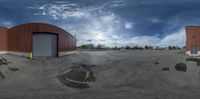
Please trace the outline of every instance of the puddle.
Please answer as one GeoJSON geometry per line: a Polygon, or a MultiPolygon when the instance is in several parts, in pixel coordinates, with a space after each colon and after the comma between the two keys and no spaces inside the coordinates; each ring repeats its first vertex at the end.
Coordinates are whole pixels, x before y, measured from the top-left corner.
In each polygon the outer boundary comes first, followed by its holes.
{"type": "MultiPolygon", "coordinates": [[[[60,81],[61,82],[65,85],[69,87],[77,88],[81,89],[86,88],[90,88],[89,84],[87,83],[90,82],[95,82],[96,80],[96,76],[95,78],[94,72],[87,68],[86,67],[87,65],[86,64],[84,65],[74,66],[72,67],[64,73],[58,76],[57,76],[60,81]]],[[[89,64],[88,66],[90,66],[89,64]]]]}
{"type": "Polygon", "coordinates": [[[187,58],[186,61],[193,61],[197,63],[197,66],[200,66],[200,59],[198,58],[187,58]]]}

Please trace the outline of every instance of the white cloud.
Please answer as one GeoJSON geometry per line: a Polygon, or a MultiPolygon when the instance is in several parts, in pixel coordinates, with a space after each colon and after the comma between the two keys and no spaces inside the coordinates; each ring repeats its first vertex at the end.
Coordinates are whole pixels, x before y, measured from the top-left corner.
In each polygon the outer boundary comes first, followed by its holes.
{"type": "Polygon", "coordinates": [[[135,37],[131,38],[131,42],[141,46],[148,45],[153,45],[158,42],[160,41],[160,37],[159,39],[157,36],[138,36],[140,37],[135,37]]]}
{"type": "Polygon", "coordinates": [[[87,18],[89,15],[90,14],[88,10],[84,8],[79,7],[79,5],[74,3],[65,2],[61,2],[55,1],[55,2],[47,4],[42,5],[38,7],[38,6],[33,7],[29,7],[27,8],[33,9],[37,9],[40,11],[34,14],[35,15],[41,15],[50,16],[54,19],[56,20],[61,19],[65,19],[73,17],[74,18],[87,18]]]}
{"type": "Polygon", "coordinates": [[[2,25],[8,28],[12,26],[13,24],[13,23],[9,21],[8,21],[1,22],[2,25]]]}
{"type": "Polygon", "coordinates": [[[185,29],[183,28],[181,29],[177,32],[173,33],[169,35],[168,35],[162,39],[158,45],[163,46],[176,45],[180,46],[184,46],[185,44],[186,35],[185,34],[185,29]]]}
{"type": "MultiPolygon", "coordinates": [[[[157,34],[150,36],[140,36],[130,37],[125,35],[121,33],[122,34],[114,34],[112,33],[108,34],[108,31],[106,31],[102,32],[101,29],[98,32],[98,27],[97,30],[93,29],[88,30],[90,31],[82,30],[87,32],[78,35],[79,44],[78,45],[84,44],[91,43],[87,41],[92,39],[92,43],[96,44],[101,43],[101,44],[105,44],[107,46],[113,47],[117,45],[118,46],[127,46],[125,45],[132,46],[146,46],[144,45],[159,46],[166,47],[170,45],[179,46],[184,46],[185,44],[185,33],[184,28],[176,32],[166,36],[164,38],[160,38],[158,34],[157,34]]],[[[99,27],[101,28],[103,27],[99,27]]]]}
{"type": "Polygon", "coordinates": [[[132,29],[133,27],[133,23],[131,22],[125,22],[125,28],[128,29],[132,29]]]}
{"type": "Polygon", "coordinates": [[[153,23],[158,23],[163,21],[157,17],[153,17],[155,18],[148,19],[153,23]]]}
{"type": "Polygon", "coordinates": [[[101,17],[102,21],[106,22],[111,21],[115,21],[113,20],[117,17],[113,14],[105,16],[103,16],[101,17]]]}
{"type": "Polygon", "coordinates": [[[66,19],[71,17],[74,18],[88,18],[90,15],[90,13],[84,10],[81,10],[77,11],[69,11],[71,12],[67,11],[64,12],[60,15],[62,19],[66,19]]]}
{"type": "Polygon", "coordinates": [[[122,35],[114,35],[113,34],[112,39],[116,40],[117,39],[122,39],[123,38],[122,35]]]}
{"type": "MultiPolygon", "coordinates": [[[[39,10],[39,12],[33,14],[36,15],[44,15],[54,17],[52,18],[56,20],[60,19],[75,18],[90,18],[90,15],[96,13],[105,14],[107,13],[103,10],[107,7],[115,7],[112,5],[118,6],[122,6],[123,3],[124,5],[123,1],[121,1],[117,0],[119,1],[114,1],[100,5],[96,5],[85,7],[81,6],[81,4],[68,2],[69,1],[55,1],[51,3],[45,4],[38,6],[39,5],[28,7],[30,9],[35,9],[39,10]]],[[[102,16],[102,19],[106,21],[112,20],[115,16],[111,15],[112,16],[102,16]]]]}

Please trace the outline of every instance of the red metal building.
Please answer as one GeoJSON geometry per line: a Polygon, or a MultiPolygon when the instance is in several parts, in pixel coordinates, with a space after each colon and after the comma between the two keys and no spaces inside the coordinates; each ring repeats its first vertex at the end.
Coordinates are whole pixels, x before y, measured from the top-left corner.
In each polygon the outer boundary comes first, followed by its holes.
{"type": "Polygon", "coordinates": [[[186,54],[191,55],[200,55],[200,26],[186,26],[186,54]]]}
{"type": "Polygon", "coordinates": [[[76,38],[66,31],[56,26],[48,24],[42,23],[26,23],[28,24],[24,24],[18,25],[8,29],[4,27],[0,27],[0,53],[8,53],[20,55],[25,56],[61,56],[74,52],[76,49],[76,38]]]}

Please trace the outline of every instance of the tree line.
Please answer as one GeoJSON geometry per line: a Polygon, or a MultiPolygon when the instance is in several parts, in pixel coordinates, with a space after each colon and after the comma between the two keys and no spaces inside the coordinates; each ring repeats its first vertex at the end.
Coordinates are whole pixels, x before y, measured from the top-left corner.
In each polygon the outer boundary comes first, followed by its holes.
{"type": "Polygon", "coordinates": [[[184,47],[176,46],[161,47],[157,46],[148,46],[146,45],[142,47],[143,46],[136,46],[130,47],[132,46],[117,47],[118,46],[112,47],[107,47],[103,44],[99,44],[95,46],[94,44],[85,44],[80,46],[77,48],[84,49],[108,49],[119,50],[123,49],[130,50],[180,50],[185,49],[185,45],[184,47]]]}

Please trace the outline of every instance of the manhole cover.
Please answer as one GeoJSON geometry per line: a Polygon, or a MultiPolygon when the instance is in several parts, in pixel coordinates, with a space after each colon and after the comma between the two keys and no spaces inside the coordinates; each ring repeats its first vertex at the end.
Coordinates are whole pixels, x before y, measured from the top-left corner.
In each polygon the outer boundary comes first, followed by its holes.
{"type": "Polygon", "coordinates": [[[75,88],[81,88],[79,89],[84,88],[90,88],[90,87],[87,83],[79,82],[72,80],[68,79],[64,76],[60,75],[62,76],[58,76],[58,78],[64,85],[75,88]]]}
{"type": "Polygon", "coordinates": [[[61,82],[65,85],[70,87],[77,88],[90,88],[90,87],[87,82],[95,82],[96,79],[94,75],[94,72],[88,69],[85,69],[81,68],[83,69],[77,68],[72,68],[68,70],[64,73],[58,76],[57,76],[60,81],[61,82]]]}
{"type": "Polygon", "coordinates": [[[175,65],[175,69],[178,71],[181,71],[186,72],[187,67],[186,64],[182,63],[179,63],[175,65]]]}

